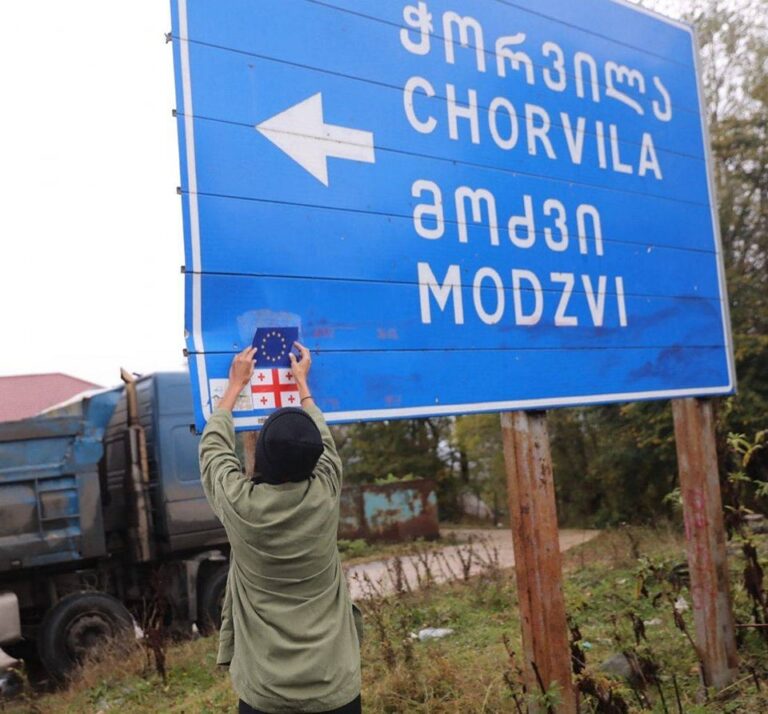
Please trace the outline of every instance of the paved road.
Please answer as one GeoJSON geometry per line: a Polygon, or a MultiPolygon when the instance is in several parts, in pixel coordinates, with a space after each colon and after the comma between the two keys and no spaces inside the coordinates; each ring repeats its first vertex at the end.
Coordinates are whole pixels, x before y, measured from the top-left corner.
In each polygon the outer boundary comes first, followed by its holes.
{"type": "MultiPolygon", "coordinates": [[[[401,557],[403,585],[416,590],[424,580],[427,566],[434,581],[439,582],[463,577],[464,564],[468,558],[471,538],[472,557],[470,574],[478,574],[488,567],[488,562],[497,558],[499,567],[509,568],[514,566],[514,553],[510,529],[464,529],[456,530],[442,529],[442,536],[454,533],[461,544],[434,549],[429,555],[423,554],[421,558],[414,556],[401,557]]],[[[364,598],[370,593],[370,585],[365,585],[365,575],[381,594],[394,592],[397,575],[395,557],[352,566],[346,569],[348,583],[353,600],[364,598]]],[[[599,531],[593,530],[561,530],[560,535],[560,548],[564,551],[595,538],[599,531]]]]}

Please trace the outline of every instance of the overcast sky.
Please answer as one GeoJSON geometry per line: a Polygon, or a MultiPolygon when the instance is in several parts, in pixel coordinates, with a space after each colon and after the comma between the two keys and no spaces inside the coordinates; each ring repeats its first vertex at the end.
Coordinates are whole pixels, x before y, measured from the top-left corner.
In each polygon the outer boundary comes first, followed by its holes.
{"type": "MultiPolygon", "coordinates": [[[[0,3],[0,82],[2,105],[0,128],[0,375],[60,371],[106,385],[119,382],[119,366],[138,372],[183,368],[183,251],[180,200],[175,191],[179,178],[175,120],[171,118],[174,96],[171,46],[164,43],[164,33],[170,30],[169,3],[164,0],[68,0],[25,0],[0,3]]],[[[659,0],[660,9],[675,17],[685,4],[682,0],[659,0]]]]}
{"type": "Polygon", "coordinates": [[[180,200],[175,191],[179,178],[175,120],[170,115],[175,103],[171,46],[164,43],[164,32],[170,30],[169,4],[163,0],[135,0],[129,3],[106,0],[28,0],[0,3],[0,71],[2,95],[0,118],[0,340],[0,375],[61,371],[103,384],[118,383],[120,365],[139,372],[183,368],[183,252],[180,200]]]}

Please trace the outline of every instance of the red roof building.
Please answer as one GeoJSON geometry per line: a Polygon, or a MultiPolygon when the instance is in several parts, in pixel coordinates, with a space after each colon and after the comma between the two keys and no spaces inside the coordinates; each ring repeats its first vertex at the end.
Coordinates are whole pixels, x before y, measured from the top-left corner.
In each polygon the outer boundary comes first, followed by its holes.
{"type": "Polygon", "coordinates": [[[24,375],[0,377],[0,422],[18,420],[33,416],[50,407],[65,401],[82,392],[101,387],[93,383],[60,373],[51,373],[47,374],[24,375]]]}

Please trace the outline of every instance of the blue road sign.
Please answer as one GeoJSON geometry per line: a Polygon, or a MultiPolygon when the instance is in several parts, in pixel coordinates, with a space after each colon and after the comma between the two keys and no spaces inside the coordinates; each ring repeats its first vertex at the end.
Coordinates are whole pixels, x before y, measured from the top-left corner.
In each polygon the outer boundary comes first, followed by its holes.
{"type": "MultiPolygon", "coordinates": [[[[315,355],[312,391],[329,418],[336,422],[724,394],[734,391],[732,348],[695,40],[691,27],[617,0],[472,0],[172,0],[186,258],[186,326],[198,426],[202,426],[224,388],[232,354],[251,344],[258,329],[295,327],[315,355]]],[[[237,429],[258,428],[268,412],[258,407],[258,384],[242,393],[235,412],[237,429]]]]}

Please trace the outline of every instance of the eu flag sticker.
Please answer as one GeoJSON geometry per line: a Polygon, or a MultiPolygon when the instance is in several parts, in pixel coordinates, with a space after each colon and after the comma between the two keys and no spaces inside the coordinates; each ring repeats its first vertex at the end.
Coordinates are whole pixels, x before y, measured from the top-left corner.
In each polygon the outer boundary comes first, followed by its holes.
{"type": "Polygon", "coordinates": [[[252,344],[257,350],[255,358],[255,366],[269,368],[290,367],[289,355],[294,343],[299,337],[299,327],[274,327],[257,329],[252,344]]]}

